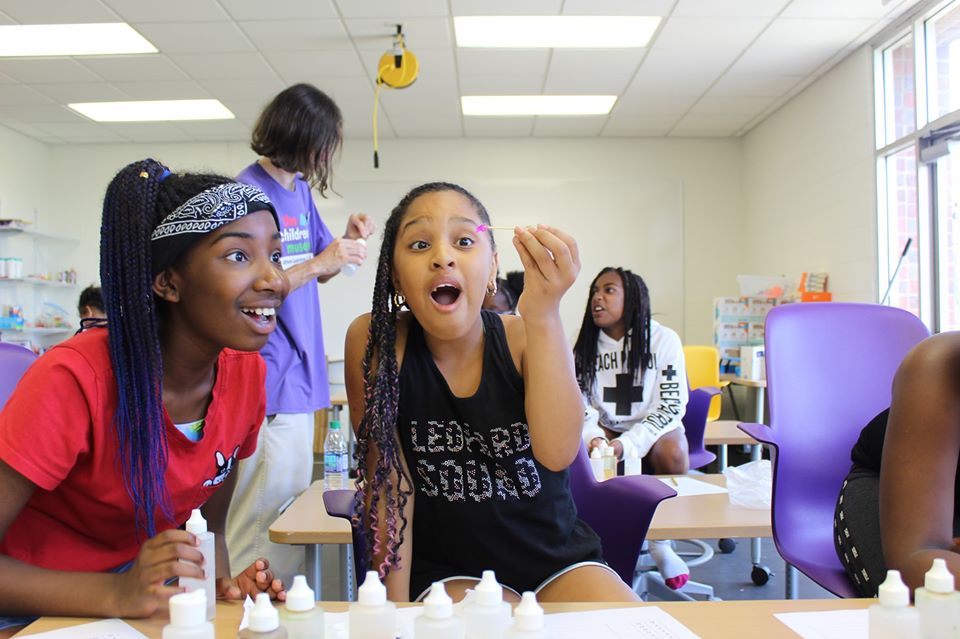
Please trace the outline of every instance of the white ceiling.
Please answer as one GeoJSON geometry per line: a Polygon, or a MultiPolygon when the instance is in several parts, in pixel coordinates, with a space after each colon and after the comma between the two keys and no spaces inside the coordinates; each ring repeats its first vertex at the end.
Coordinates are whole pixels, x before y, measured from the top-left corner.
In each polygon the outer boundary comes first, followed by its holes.
{"type": "Polygon", "coordinates": [[[371,137],[374,65],[391,44],[392,23],[403,22],[407,45],[420,59],[420,78],[408,89],[381,93],[380,137],[740,136],[838,61],[883,29],[919,0],[159,0],[0,0],[0,24],[127,22],[160,49],[160,54],[66,58],[0,59],[0,124],[47,143],[245,141],[260,109],[279,89],[296,82],[311,82],[334,97],[344,112],[347,137],[371,137]],[[642,49],[584,50],[530,50],[456,49],[453,34],[452,15],[656,15],[665,18],[649,46],[642,49]],[[552,118],[540,117],[464,117],[459,110],[460,94],[615,94],[620,97],[609,116],[552,118]],[[90,121],[66,108],[67,102],[208,98],[219,98],[237,117],[233,121],[103,124],[90,121]]]}

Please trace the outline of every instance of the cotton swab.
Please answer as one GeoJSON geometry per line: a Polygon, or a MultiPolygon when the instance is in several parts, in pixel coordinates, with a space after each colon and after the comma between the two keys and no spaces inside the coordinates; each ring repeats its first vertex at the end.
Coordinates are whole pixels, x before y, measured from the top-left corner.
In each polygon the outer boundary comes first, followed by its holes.
{"type": "Polygon", "coordinates": [[[489,225],[481,224],[476,227],[476,232],[481,233],[486,232],[489,230],[514,230],[514,227],[499,226],[495,226],[489,225]]]}

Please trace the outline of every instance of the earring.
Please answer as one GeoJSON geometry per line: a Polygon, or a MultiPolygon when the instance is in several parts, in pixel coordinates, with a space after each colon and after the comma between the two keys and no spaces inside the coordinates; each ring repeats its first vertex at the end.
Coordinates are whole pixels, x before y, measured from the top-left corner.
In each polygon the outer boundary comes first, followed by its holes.
{"type": "Polygon", "coordinates": [[[490,286],[487,287],[487,293],[490,297],[494,297],[496,294],[498,290],[498,286],[496,281],[493,281],[490,286]]]}
{"type": "Polygon", "coordinates": [[[393,302],[394,306],[398,309],[402,308],[406,304],[405,296],[401,293],[399,291],[395,291],[393,295],[393,302]]]}

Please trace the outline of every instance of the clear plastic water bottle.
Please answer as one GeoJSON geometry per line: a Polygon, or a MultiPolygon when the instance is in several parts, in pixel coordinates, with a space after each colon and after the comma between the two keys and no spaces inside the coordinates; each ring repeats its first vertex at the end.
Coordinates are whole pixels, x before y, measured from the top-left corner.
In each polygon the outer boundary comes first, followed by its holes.
{"type": "Polygon", "coordinates": [[[324,476],[326,489],[336,489],[347,488],[349,481],[349,458],[347,442],[341,431],[341,426],[339,420],[332,420],[329,424],[327,433],[324,443],[324,476]]]}

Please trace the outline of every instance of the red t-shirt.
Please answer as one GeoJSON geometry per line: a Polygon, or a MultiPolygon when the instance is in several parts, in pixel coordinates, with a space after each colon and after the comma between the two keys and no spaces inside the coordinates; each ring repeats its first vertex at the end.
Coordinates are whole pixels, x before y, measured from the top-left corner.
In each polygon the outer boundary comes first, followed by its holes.
{"type": "MultiPolygon", "coordinates": [[[[0,459],[38,486],[0,542],[0,553],[37,566],[62,570],[107,571],[135,559],[143,538],[136,528],[133,502],[127,494],[119,460],[117,437],[113,422],[118,399],[105,329],[93,329],[72,338],[40,357],[28,370],[0,414],[0,459]]],[[[165,479],[176,523],[167,521],[157,513],[157,532],[183,524],[193,510],[206,502],[239,460],[255,451],[258,430],[265,414],[265,367],[260,354],[225,350],[218,357],[217,374],[201,440],[193,443],[174,427],[165,411],[168,463],[165,479]]]]}

